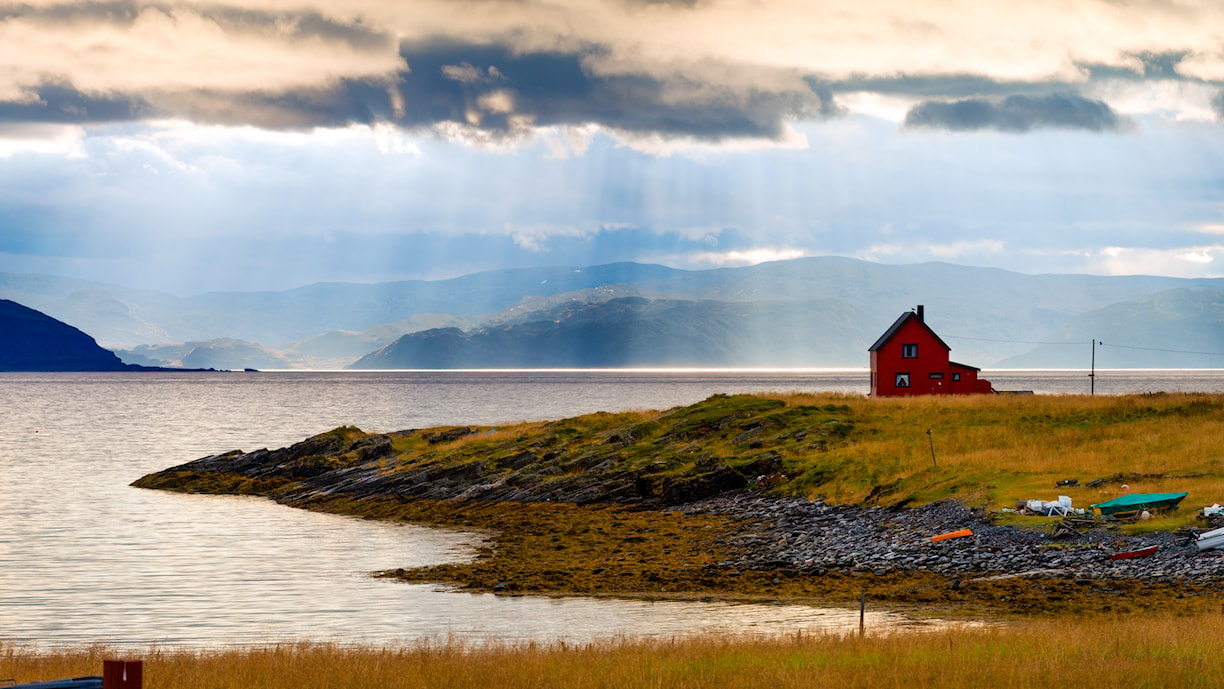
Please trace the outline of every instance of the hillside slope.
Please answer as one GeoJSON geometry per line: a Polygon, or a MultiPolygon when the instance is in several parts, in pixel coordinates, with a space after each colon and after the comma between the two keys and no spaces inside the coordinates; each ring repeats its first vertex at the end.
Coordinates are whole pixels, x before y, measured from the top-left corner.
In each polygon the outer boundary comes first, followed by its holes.
{"type": "Polygon", "coordinates": [[[999,367],[1086,368],[1092,339],[1097,341],[1095,365],[1100,368],[1224,368],[1224,290],[1177,289],[1165,291],[1143,299],[1113,304],[1073,318],[1049,338],[1049,344],[1040,345],[1029,352],[999,361],[999,367]]]}
{"type": "Polygon", "coordinates": [[[93,338],[77,329],[30,308],[9,300],[0,300],[0,371],[58,372],[63,371],[119,371],[131,369],[113,353],[98,346],[93,338]]]}
{"type": "Polygon", "coordinates": [[[573,302],[522,315],[509,323],[464,332],[455,328],[437,329],[409,334],[349,366],[354,369],[435,368],[539,368],[558,367],[603,368],[643,366],[861,366],[871,338],[850,306],[839,302],[746,303],[657,299],[629,297],[595,303],[573,302]]]}

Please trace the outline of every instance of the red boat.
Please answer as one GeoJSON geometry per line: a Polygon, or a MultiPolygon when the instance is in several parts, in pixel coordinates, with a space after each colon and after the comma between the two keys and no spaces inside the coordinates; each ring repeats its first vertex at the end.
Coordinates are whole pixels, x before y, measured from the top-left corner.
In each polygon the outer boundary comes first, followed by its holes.
{"type": "Polygon", "coordinates": [[[1149,557],[1155,554],[1159,550],[1159,545],[1154,545],[1139,550],[1115,553],[1109,556],[1109,560],[1118,560],[1137,559],[1149,557]]]}

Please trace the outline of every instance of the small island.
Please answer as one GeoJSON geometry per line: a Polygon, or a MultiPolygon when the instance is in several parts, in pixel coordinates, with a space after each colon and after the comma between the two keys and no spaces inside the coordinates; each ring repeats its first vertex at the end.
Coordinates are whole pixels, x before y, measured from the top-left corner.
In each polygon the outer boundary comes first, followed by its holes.
{"type": "Polygon", "coordinates": [[[353,427],[337,428],[284,449],[221,453],[146,476],[133,485],[173,491],[260,495],[291,506],[319,511],[484,530],[492,539],[471,563],[382,572],[381,576],[503,593],[833,603],[915,608],[937,614],[996,615],[1161,610],[1169,612],[1218,611],[1224,584],[1224,557],[1196,549],[1191,531],[1211,528],[1200,508],[1224,500],[1224,458],[1211,440],[1224,434],[1224,395],[1162,394],[1126,396],[977,396],[880,399],[830,394],[717,395],[691,406],[665,410],[593,414],[553,421],[368,433],[353,427]],[[1075,513],[1125,493],[1188,492],[1179,508],[1141,520],[1075,513]],[[1071,514],[1054,517],[1028,514],[1021,507],[1032,500],[1052,501],[1070,497],[1071,514]],[[1158,546],[1151,558],[1111,560],[1111,556],[1158,546]],[[966,529],[970,535],[938,541],[932,537],[966,529]]]}

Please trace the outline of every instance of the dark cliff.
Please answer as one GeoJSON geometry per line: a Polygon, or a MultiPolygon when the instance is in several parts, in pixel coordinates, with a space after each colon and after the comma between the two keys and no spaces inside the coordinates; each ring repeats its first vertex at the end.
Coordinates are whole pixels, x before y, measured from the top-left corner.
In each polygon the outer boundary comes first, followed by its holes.
{"type": "Polygon", "coordinates": [[[93,338],[80,330],[37,311],[8,300],[0,300],[0,372],[121,371],[139,368],[126,365],[113,353],[100,347],[93,338]]]}

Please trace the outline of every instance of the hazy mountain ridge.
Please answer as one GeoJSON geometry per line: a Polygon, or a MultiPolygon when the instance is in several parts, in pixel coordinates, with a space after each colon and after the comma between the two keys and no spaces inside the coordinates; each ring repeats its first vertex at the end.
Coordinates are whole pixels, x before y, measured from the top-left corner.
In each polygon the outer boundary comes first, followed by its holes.
{"type": "Polygon", "coordinates": [[[254,343],[225,338],[206,341],[198,341],[169,345],[142,345],[129,350],[116,350],[116,354],[125,362],[145,366],[197,369],[223,369],[233,370],[247,368],[280,369],[292,368],[295,362],[283,355],[254,343]]]}
{"type": "MultiPolygon", "coordinates": [[[[219,293],[185,297],[53,277],[0,274],[0,297],[14,298],[92,334],[107,345],[134,351],[137,346],[240,340],[287,360],[291,366],[340,368],[395,341],[402,335],[440,327],[459,328],[471,341],[458,346],[475,353],[478,342],[520,338],[527,330],[506,330],[514,326],[558,320],[560,307],[594,305],[628,297],[671,303],[671,314],[690,328],[634,322],[635,331],[669,362],[677,359],[670,351],[690,351],[696,359],[682,365],[730,358],[728,365],[865,366],[867,346],[904,310],[925,303],[928,321],[952,347],[954,359],[977,366],[1088,367],[1088,357],[1071,347],[1040,347],[1034,343],[1084,336],[1068,328],[1098,310],[1141,301],[1171,290],[1222,291],[1224,279],[1186,279],[1148,276],[1026,275],[1001,270],[940,263],[885,265],[837,257],[821,257],[701,271],[625,263],[583,268],[570,267],[492,271],[445,280],[372,284],[322,283],[283,292],[219,293]],[[815,358],[790,352],[763,362],[761,345],[741,333],[746,322],[764,330],[803,331],[796,319],[820,322],[807,350],[815,358]],[[694,329],[711,338],[726,337],[742,348],[715,356],[710,345],[659,344],[658,337],[692,338],[694,329]],[[852,318],[827,323],[796,305],[820,302],[852,318]],[[713,320],[697,327],[698,312],[713,320]],[[794,307],[782,314],[780,303],[794,307]]],[[[1153,349],[1212,351],[1213,313],[1205,310],[1196,317],[1161,321],[1169,335],[1153,349]],[[1170,342],[1196,342],[1195,346],[1168,346],[1170,342]]],[[[1144,318],[1123,318],[1114,326],[1082,324],[1108,343],[1142,340],[1126,328],[1146,328],[1144,318]]],[[[1116,358],[1117,365],[1152,367],[1194,365],[1165,351],[1116,358]]],[[[251,358],[234,360],[226,368],[283,366],[252,349],[251,358]]],[[[610,310],[578,308],[589,331],[597,326],[591,319],[610,310]]],[[[570,321],[565,327],[534,325],[534,331],[559,333],[577,327],[570,321]]]]}
{"type": "Polygon", "coordinates": [[[595,303],[573,302],[558,305],[515,321],[465,332],[455,328],[429,330],[405,335],[392,344],[355,362],[350,368],[460,368],[505,367],[511,368],[673,366],[860,366],[871,336],[864,330],[851,305],[835,301],[747,303],[623,297],[595,303]]]}
{"type": "Polygon", "coordinates": [[[1050,344],[1039,345],[1030,351],[1001,361],[999,366],[1022,368],[1038,366],[1051,367],[1087,368],[1091,363],[1092,340],[1096,340],[1095,365],[1100,368],[1212,368],[1224,366],[1224,291],[1181,288],[1162,292],[1136,301],[1116,303],[1073,318],[1047,339],[1050,344]]]}
{"type": "Polygon", "coordinates": [[[323,283],[277,292],[217,292],[188,297],[53,276],[0,273],[0,298],[10,298],[90,332],[108,346],[131,348],[143,344],[171,344],[231,337],[274,347],[305,340],[333,330],[361,331],[431,313],[460,318],[494,314],[518,304],[525,296],[544,297],[612,284],[629,284],[684,272],[663,266],[627,263],[585,267],[524,268],[482,272],[444,280],[420,280],[385,283],[323,283]],[[80,293],[92,294],[94,299],[112,298],[126,309],[130,322],[108,322],[108,312],[116,311],[113,304],[106,309],[80,308],[80,293]]]}

